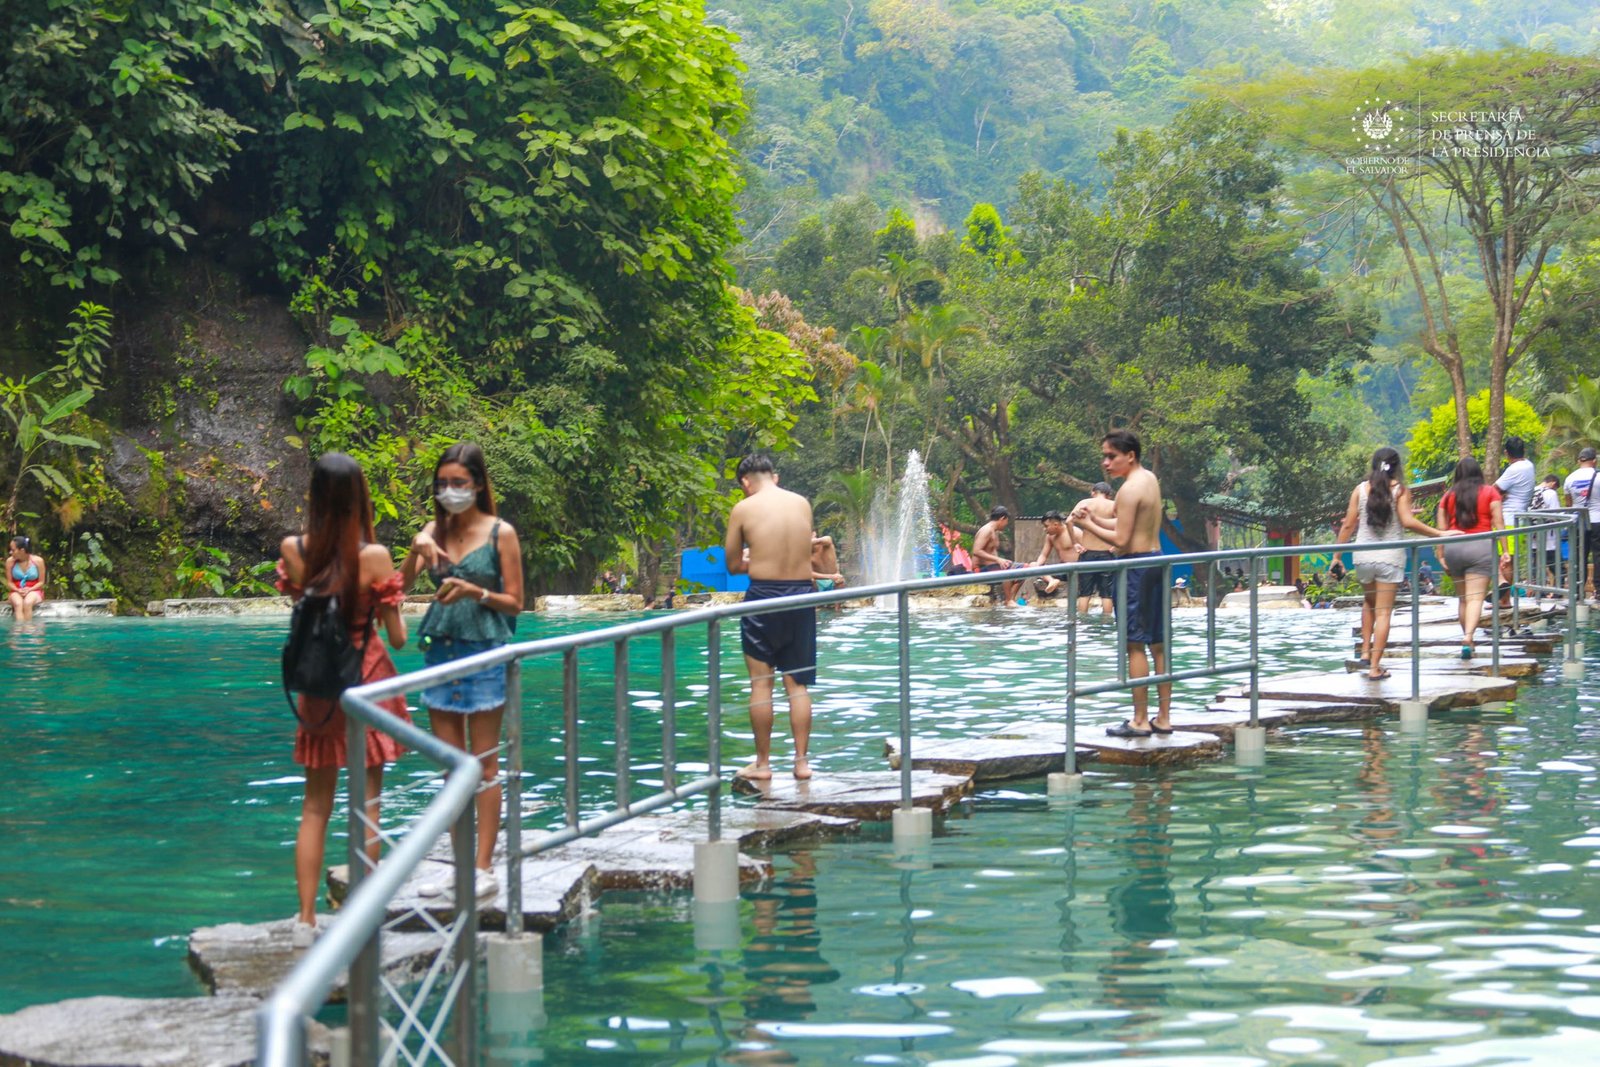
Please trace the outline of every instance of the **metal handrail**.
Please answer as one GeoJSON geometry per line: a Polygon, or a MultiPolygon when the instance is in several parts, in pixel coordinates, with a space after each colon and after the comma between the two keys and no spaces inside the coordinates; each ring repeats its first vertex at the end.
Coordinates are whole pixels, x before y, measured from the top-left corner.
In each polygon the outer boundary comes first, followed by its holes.
{"type": "MultiPolygon", "coordinates": [[[[352,1021],[357,1017],[358,981],[375,985],[379,930],[388,902],[454,819],[457,824],[457,899],[471,912],[471,802],[479,780],[478,760],[387,714],[375,703],[506,663],[508,734],[506,805],[508,932],[522,931],[521,866],[523,858],[698,795],[709,795],[708,840],[720,841],[721,754],[720,627],[722,621],[869,598],[894,597],[898,636],[901,808],[912,808],[909,598],[914,593],[1040,577],[1064,577],[1069,598],[1064,768],[1075,771],[1075,707],[1082,696],[1199,678],[1249,672],[1250,726],[1259,726],[1259,565],[1263,559],[1347,551],[1405,550],[1414,576],[1420,552],[1457,541],[1483,540],[1551,530],[1582,531],[1587,515],[1474,534],[1353,544],[1266,546],[1012,568],[1002,571],[911,579],[687,610],[577,633],[510,644],[447,663],[353,688],[342,699],[356,730],[364,724],[383,730],[452,770],[445,788],[383,862],[356,887],[360,835],[352,832],[352,892],[334,929],[309,952],[260,1013],[260,1063],[300,1067],[304,1044],[304,1018],[325,996],[339,970],[365,957],[372,966],[351,971],[352,1021]],[[1207,596],[1207,666],[1129,678],[1126,649],[1128,570],[1162,566],[1164,634],[1171,635],[1171,573],[1174,566],[1205,565],[1213,575],[1219,563],[1244,559],[1250,563],[1250,653],[1247,661],[1216,662],[1216,598],[1207,596]],[[562,656],[566,827],[525,844],[521,840],[520,663],[529,657],[562,656]],[[577,652],[612,644],[617,778],[615,806],[588,821],[579,820],[577,652]],[[648,797],[633,799],[629,782],[628,641],[653,636],[662,639],[663,789],[648,797]],[[707,775],[681,784],[675,779],[675,633],[696,624],[707,628],[707,775]],[[1116,681],[1077,684],[1077,604],[1080,576],[1087,573],[1116,573],[1118,672],[1116,681]]],[[[1412,595],[1412,700],[1420,698],[1420,596],[1412,595]]],[[[457,968],[470,964],[475,925],[457,943],[457,968]]],[[[1576,620],[1577,589],[1568,583],[1569,615],[1576,620]]],[[[361,799],[352,777],[352,819],[361,799]]],[[[1499,632],[1496,624],[1494,670],[1498,670],[1499,632]]],[[[476,1028],[458,1019],[458,1035],[476,1028]]],[[[362,1024],[375,1034],[376,1018],[362,1024]]],[[[364,1039],[353,1031],[352,1049],[364,1039]]],[[[1493,596],[1496,623],[1499,597],[1493,596]]]]}
{"type": "MultiPolygon", "coordinates": [[[[481,771],[477,758],[392,715],[356,690],[347,691],[340,701],[360,745],[349,744],[349,753],[365,754],[364,730],[369,727],[386,733],[448,771],[445,786],[374,869],[365,873],[364,775],[360,767],[350,768],[351,822],[349,861],[350,890],[339,918],[314,945],[257,1011],[257,1063],[265,1067],[307,1067],[307,1017],[325,1002],[339,974],[349,968],[352,988],[363,968],[377,977],[377,938],[390,901],[427,856],[435,842],[463,819],[471,820],[481,771]]],[[[377,1063],[377,1016],[370,1009],[358,1024],[352,1002],[352,1052],[356,1062],[377,1063]]],[[[458,899],[473,900],[470,889],[458,899]]],[[[469,824],[465,840],[472,838],[469,824]]]]}

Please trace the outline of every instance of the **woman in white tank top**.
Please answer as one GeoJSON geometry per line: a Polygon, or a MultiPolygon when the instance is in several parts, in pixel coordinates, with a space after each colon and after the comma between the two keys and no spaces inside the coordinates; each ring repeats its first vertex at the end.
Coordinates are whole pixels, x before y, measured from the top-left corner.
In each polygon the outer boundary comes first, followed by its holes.
{"type": "MultiPolygon", "coordinates": [[[[1442,536],[1441,532],[1417,519],[1412,511],[1410,490],[1399,480],[1400,456],[1394,449],[1385,447],[1374,452],[1368,478],[1354,488],[1336,541],[1344,544],[1354,538],[1355,544],[1401,540],[1405,529],[1430,537],[1442,536]]],[[[1391,676],[1381,665],[1390,629],[1396,590],[1405,577],[1406,550],[1395,548],[1353,552],[1356,575],[1364,590],[1360,657],[1370,680],[1379,680],[1391,676]]]]}

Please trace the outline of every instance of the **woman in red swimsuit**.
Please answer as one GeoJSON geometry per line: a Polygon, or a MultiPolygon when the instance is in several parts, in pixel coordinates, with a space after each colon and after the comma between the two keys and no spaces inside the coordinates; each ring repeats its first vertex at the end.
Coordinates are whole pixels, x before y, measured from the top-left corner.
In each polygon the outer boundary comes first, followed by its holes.
{"type": "Polygon", "coordinates": [[[45,564],[42,558],[31,552],[31,538],[19,534],[10,541],[5,570],[8,597],[15,620],[24,621],[32,619],[34,610],[44,599],[45,564]]]}
{"type": "MultiPolygon", "coordinates": [[[[405,596],[388,548],[375,542],[370,495],[361,467],[347,455],[332,452],[321,457],[313,468],[305,534],[284,538],[278,568],[278,589],[298,599],[307,588],[337,592],[354,645],[363,648],[362,683],[394,677],[397,672],[375,631],[381,622],[390,645],[399,650],[406,643],[406,628],[398,610],[405,596]]],[[[345,716],[336,701],[301,695],[293,759],[305,768],[305,794],[295,850],[295,868],[299,907],[292,933],[295,948],[308,948],[317,935],[315,904],[321,879],[326,833],[332,810],[339,769],[347,765],[345,716]]],[[[367,818],[376,827],[384,764],[396,760],[404,750],[394,738],[377,730],[367,730],[365,755],[367,818]]],[[[399,719],[410,722],[403,696],[380,702],[380,706],[399,719]]],[[[368,851],[374,861],[379,857],[376,834],[368,837],[368,851]]]]}

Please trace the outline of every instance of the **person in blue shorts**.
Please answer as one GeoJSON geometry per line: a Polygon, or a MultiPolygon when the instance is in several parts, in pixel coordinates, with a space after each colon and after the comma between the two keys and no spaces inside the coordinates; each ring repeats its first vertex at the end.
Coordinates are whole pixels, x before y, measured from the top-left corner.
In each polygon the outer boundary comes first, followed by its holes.
{"type": "MultiPolygon", "coordinates": [[[[781,488],[770,457],[752,454],[741,461],[735,474],[746,495],[730,512],[724,548],[729,573],[748,573],[750,581],[746,602],[813,593],[812,508],[803,496],[781,488]]],[[[781,673],[788,698],[794,745],[794,776],[798,781],[811,778],[808,754],[812,709],[808,690],[816,679],[816,612],[813,606],[742,617],[741,625],[742,646],[751,680],[750,713],[756,751],[755,761],[738,772],[740,777],[757,781],[771,779],[770,755],[773,712],[774,673],[781,673]]]]}
{"type": "MultiPolygon", "coordinates": [[[[1071,518],[1084,530],[1106,541],[1121,559],[1160,556],[1161,491],[1156,476],[1140,464],[1140,439],[1129,430],[1114,430],[1102,439],[1102,467],[1108,477],[1124,479],[1114,498],[1114,513],[1110,523],[1096,514],[1085,504],[1079,504],[1071,518]]],[[[1168,673],[1164,628],[1164,598],[1168,596],[1160,563],[1128,569],[1126,599],[1127,624],[1126,637],[1129,677],[1148,677],[1152,659],[1157,675],[1168,673]]],[[[1158,683],[1159,711],[1153,723],[1148,717],[1148,687],[1132,689],[1133,717],[1106,731],[1112,737],[1133,738],[1170,734],[1171,683],[1158,683]]]]}

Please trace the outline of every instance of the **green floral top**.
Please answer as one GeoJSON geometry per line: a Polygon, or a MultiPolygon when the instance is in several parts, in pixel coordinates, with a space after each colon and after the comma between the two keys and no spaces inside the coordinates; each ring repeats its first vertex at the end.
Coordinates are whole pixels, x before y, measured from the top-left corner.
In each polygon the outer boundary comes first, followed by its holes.
{"type": "MultiPolygon", "coordinates": [[[[418,636],[444,638],[502,645],[508,642],[513,631],[510,617],[468,597],[445,604],[435,600],[429,607],[418,629],[418,636]]],[[[449,566],[444,576],[457,577],[494,593],[503,591],[497,540],[500,523],[497,519],[486,542],[449,566]]]]}

